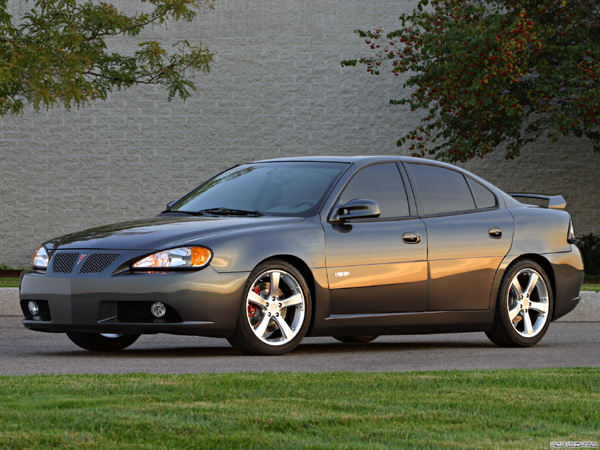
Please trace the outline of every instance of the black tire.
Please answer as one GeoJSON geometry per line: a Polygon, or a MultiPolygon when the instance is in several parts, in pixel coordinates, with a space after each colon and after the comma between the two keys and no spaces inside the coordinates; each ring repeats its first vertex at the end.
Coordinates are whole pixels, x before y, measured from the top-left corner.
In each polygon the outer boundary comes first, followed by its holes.
{"type": "Polygon", "coordinates": [[[70,331],[66,333],[70,340],[81,348],[92,351],[118,351],[130,346],[140,337],[136,334],[129,334],[121,335],[89,333],[70,331]]]}
{"type": "Polygon", "coordinates": [[[493,326],[486,334],[491,341],[500,346],[507,347],[528,347],[536,344],[543,338],[551,321],[553,309],[553,295],[552,288],[547,275],[542,267],[532,260],[520,260],[508,268],[503,278],[499,289],[493,326]]]}
{"type": "Polygon", "coordinates": [[[348,343],[368,343],[378,338],[380,336],[377,335],[373,336],[333,336],[333,338],[341,342],[348,343]]]}
{"type": "Polygon", "coordinates": [[[289,352],[297,346],[305,335],[310,324],[312,308],[312,301],[310,291],[302,274],[292,265],[282,260],[269,260],[258,265],[249,276],[240,303],[240,308],[234,333],[228,340],[232,346],[242,353],[254,355],[279,355],[289,352]]]}

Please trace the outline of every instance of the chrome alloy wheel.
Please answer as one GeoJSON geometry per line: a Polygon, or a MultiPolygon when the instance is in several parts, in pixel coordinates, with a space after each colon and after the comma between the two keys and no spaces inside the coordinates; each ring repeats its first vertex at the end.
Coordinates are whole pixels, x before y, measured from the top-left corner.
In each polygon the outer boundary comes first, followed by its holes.
{"type": "Polygon", "coordinates": [[[544,328],[549,319],[549,298],[548,287],[542,276],[535,270],[531,268],[524,268],[515,275],[512,280],[506,297],[508,317],[513,328],[519,335],[525,338],[531,338],[539,334],[544,328]]]}
{"type": "Polygon", "coordinates": [[[306,300],[299,282],[289,273],[282,270],[277,269],[264,271],[253,282],[246,299],[246,316],[251,329],[255,336],[261,341],[271,346],[285,345],[297,336],[304,322],[306,311],[306,300]]]}

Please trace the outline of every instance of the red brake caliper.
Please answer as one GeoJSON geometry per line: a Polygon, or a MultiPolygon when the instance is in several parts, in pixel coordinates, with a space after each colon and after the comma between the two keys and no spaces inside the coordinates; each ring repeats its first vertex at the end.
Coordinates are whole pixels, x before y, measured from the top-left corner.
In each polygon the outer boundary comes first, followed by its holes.
{"type": "MultiPolygon", "coordinates": [[[[248,306],[248,317],[252,318],[253,317],[256,315],[258,308],[253,304],[249,303],[248,306]]],[[[252,290],[255,294],[260,295],[260,290],[258,286],[255,286],[252,290]]]]}

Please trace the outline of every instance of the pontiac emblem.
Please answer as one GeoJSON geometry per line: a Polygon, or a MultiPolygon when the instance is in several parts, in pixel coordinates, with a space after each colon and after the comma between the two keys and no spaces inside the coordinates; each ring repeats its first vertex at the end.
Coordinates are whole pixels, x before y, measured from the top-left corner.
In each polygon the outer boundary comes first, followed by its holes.
{"type": "Polygon", "coordinates": [[[77,265],[78,265],[84,260],[87,255],[85,254],[81,254],[79,257],[78,262],[77,260],[77,265]]]}

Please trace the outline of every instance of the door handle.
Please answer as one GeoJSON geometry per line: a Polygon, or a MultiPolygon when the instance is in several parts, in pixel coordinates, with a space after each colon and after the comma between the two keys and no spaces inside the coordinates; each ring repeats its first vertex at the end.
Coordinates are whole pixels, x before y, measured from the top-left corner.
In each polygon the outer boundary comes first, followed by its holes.
{"type": "Polygon", "coordinates": [[[499,227],[493,227],[488,230],[488,236],[494,239],[500,239],[502,236],[502,229],[499,227]]]}
{"type": "Polygon", "coordinates": [[[421,242],[421,237],[419,233],[413,232],[407,232],[402,235],[402,239],[404,243],[409,244],[417,244],[421,242]]]}

